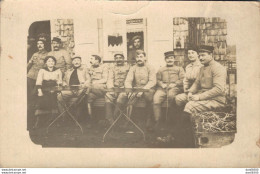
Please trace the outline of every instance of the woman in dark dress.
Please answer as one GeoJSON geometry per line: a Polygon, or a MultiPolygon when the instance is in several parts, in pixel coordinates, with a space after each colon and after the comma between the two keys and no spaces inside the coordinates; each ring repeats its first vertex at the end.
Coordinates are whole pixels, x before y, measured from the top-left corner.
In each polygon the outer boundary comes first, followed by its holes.
{"type": "Polygon", "coordinates": [[[38,94],[38,98],[37,100],[35,116],[37,117],[37,119],[34,128],[38,127],[39,120],[41,115],[44,115],[47,119],[49,114],[53,114],[58,113],[57,106],[57,94],[55,91],[53,92],[54,87],[62,84],[62,73],[59,69],[55,68],[56,61],[55,57],[51,56],[47,56],[44,60],[46,67],[40,70],[38,74],[36,82],[36,86],[38,94]]]}

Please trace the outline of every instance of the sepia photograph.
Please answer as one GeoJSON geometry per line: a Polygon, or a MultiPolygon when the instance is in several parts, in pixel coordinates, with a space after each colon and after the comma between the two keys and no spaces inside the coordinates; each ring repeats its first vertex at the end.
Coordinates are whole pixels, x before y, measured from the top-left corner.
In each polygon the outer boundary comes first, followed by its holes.
{"type": "MultiPolygon", "coordinates": [[[[5,73],[6,78],[1,78],[2,83],[17,85],[14,89],[19,89],[19,94],[12,98],[7,96],[1,102],[4,107],[3,113],[7,116],[15,114],[11,117],[13,128],[6,129],[9,135],[14,134],[13,138],[4,133],[2,136],[11,139],[10,143],[20,141],[26,144],[28,154],[33,153],[35,148],[38,153],[57,154],[66,149],[66,153],[73,154],[76,150],[78,155],[72,158],[80,157],[79,153],[92,155],[104,162],[105,158],[96,155],[105,151],[108,157],[127,154],[124,159],[133,152],[132,160],[145,153],[141,161],[120,163],[112,166],[133,167],[160,163],[160,152],[165,167],[196,167],[207,161],[204,166],[211,167],[215,165],[214,157],[230,161],[232,155],[226,158],[225,154],[232,154],[240,158],[244,157],[245,163],[254,166],[260,154],[256,152],[259,135],[259,122],[257,107],[259,90],[255,88],[260,82],[249,78],[260,71],[256,68],[251,74],[252,66],[257,66],[257,61],[249,60],[260,53],[247,51],[243,43],[256,46],[260,37],[253,34],[259,30],[252,28],[247,38],[242,35],[252,23],[259,24],[259,18],[244,19],[240,21],[239,8],[244,9],[240,4],[199,2],[166,2],[121,2],[117,8],[112,7],[117,2],[77,2],[70,7],[64,4],[58,12],[51,12],[54,7],[52,3],[44,5],[48,10],[24,21],[17,22],[26,17],[28,13],[20,9],[14,18],[6,9],[14,9],[8,5],[15,3],[4,3],[3,32],[7,33],[9,28],[16,25],[20,27],[19,46],[13,45],[21,56],[17,60],[7,43],[13,43],[13,39],[3,38],[3,56],[8,57],[1,62],[1,74],[5,73]],[[206,15],[201,12],[206,10],[202,5],[208,5],[214,13],[206,15]],[[257,90],[252,102],[245,93],[253,90],[257,90]],[[194,12],[180,11],[191,4],[194,3],[194,12]],[[246,148],[246,138],[255,138],[250,146],[255,148],[246,148]],[[73,7],[82,9],[76,12],[62,13],[73,7]],[[19,104],[7,112],[11,102],[19,104]],[[157,163],[144,162],[145,156],[157,163]],[[229,12],[227,8],[233,6],[239,9],[229,12]],[[193,153],[203,158],[197,162],[193,153]],[[205,157],[210,154],[214,154],[208,162],[205,157]],[[9,67],[20,74],[10,73],[9,67]],[[177,11],[168,10],[167,6],[171,7],[177,11]],[[176,159],[170,159],[171,155],[176,155],[176,159]],[[167,160],[173,160],[173,163],[167,163],[167,160]],[[223,13],[216,10],[223,8],[223,13]],[[128,6],[128,10],[121,10],[128,6]],[[248,74],[248,79],[243,77],[248,74]],[[19,134],[23,135],[16,139],[19,134]]],[[[101,167],[111,165],[108,163],[87,163],[79,162],[77,166],[76,159],[73,163],[76,167],[89,166],[101,167]]],[[[239,166],[239,162],[227,163],[223,161],[219,166],[239,166]]],[[[55,162],[56,166],[63,166],[71,160],[64,154],[64,164],[55,162]]],[[[35,4],[29,5],[28,1],[22,5],[32,11],[35,4]]],[[[42,166],[37,161],[34,166],[42,166]]],[[[117,161],[114,157],[111,164],[117,161]]],[[[7,128],[7,124],[2,123],[7,128]]]]}
{"type": "MultiPolygon", "coordinates": [[[[75,42],[77,47],[77,41],[74,37],[74,21],[70,19],[61,19],[46,21],[37,21],[29,26],[27,55],[32,57],[28,60],[27,71],[27,127],[32,141],[45,147],[113,147],[122,148],[126,147],[145,148],[209,148],[226,146],[234,141],[236,132],[236,80],[237,76],[236,69],[236,45],[228,45],[227,21],[219,17],[209,18],[188,18],[178,17],[172,19],[172,23],[164,25],[173,28],[172,33],[168,33],[173,43],[174,49],[160,48],[166,52],[159,58],[166,63],[161,66],[151,66],[149,58],[149,47],[144,39],[144,30],[152,30],[149,26],[149,19],[138,18],[134,19],[104,21],[98,18],[100,24],[111,22],[114,26],[100,25],[101,31],[109,28],[112,34],[108,36],[108,49],[115,59],[108,61],[103,60],[104,54],[98,52],[88,57],[83,57],[75,53],[75,42]],[[123,37],[120,33],[126,35],[127,43],[123,41],[123,37]],[[85,59],[88,64],[83,64],[81,59],[85,59]],[[144,44],[147,45],[148,52],[144,50],[144,44]]],[[[103,39],[104,34],[96,35],[98,41],[103,39]]],[[[96,46],[102,50],[103,44],[96,46]]],[[[77,30],[84,31],[83,27],[77,30]]]]}

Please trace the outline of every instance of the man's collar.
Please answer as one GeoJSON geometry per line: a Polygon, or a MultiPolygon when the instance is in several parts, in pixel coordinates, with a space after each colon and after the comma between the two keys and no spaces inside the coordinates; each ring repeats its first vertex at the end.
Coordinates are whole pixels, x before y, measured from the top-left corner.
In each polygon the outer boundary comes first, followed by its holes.
{"type": "Polygon", "coordinates": [[[146,64],[143,63],[141,64],[135,64],[139,67],[142,67],[146,64]]]}
{"type": "Polygon", "coordinates": [[[204,64],[204,68],[205,67],[209,66],[215,63],[215,60],[213,58],[208,64],[204,64]]]}
{"type": "Polygon", "coordinates": [[[93,68],[96,68],[100,66],[100,64],[96,65],[92,65],[93,68]]]}

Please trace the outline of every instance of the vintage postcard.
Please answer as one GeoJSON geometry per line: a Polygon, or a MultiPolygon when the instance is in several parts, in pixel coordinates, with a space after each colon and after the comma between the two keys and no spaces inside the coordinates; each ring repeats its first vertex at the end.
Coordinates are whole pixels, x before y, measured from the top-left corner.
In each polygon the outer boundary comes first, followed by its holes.
{"type": "Polygon", "coordinates": [[[260,163],[259,70],[260,19],[258,2],[197,2],[115,1],[52,1],[30,0],[18,1],[6,0],[1,3],[1,80],[0,167],[155,167],[259,167],[260,163]]]}

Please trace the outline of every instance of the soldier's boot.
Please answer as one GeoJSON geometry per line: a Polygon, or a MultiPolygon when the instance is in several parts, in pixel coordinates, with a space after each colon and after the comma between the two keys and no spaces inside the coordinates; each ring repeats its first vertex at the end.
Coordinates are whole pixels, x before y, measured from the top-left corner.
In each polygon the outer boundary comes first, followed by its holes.
{"type": "Polygon", "coordinates": [[[159,104],[154,104],[153,107],[153,109],[155,121],[154,131],[159,135],[162,135],[164,132],[163,124],[161,118],[161,105],[159,104]]]}
{"type": "Polygon", "coordinates": [[[152,110],[153,112],[153,108],[152,104],[149,104],[146,109],[146,113],[147,117],[146,127],[148,131],[154,131],[153,117],[152,114],[153,116],[152,110]]]}
{"type": "Polygon", "coordinates": [[[94,119],[92,113],[92,107],[91,103],[87,103],[87,107],[89,119],[89,121],[86,126],[86,128],[91,128],[92,126],[92,124],[94,120],[92,119],[94,119]]]}
{"type": "Polygon", "coordinates": [[[185,143],[187,147],[191,147],[189,148],[195,147],[194,131],[192,122],[191,118],[191,114],[187,113],[188,112],[183,112],[181,120],[182,122],[182,129],[181,134],[183,135],[181,135],[184,140],[185,143]]]}
{"type": "Polygon", "coordinates": [[[113,113],[113,104],[109,102],[106,102],[105,105],[105,113],[106,111],[105,119],[107,120],[110,125],[114,122],[113,113]]]}

